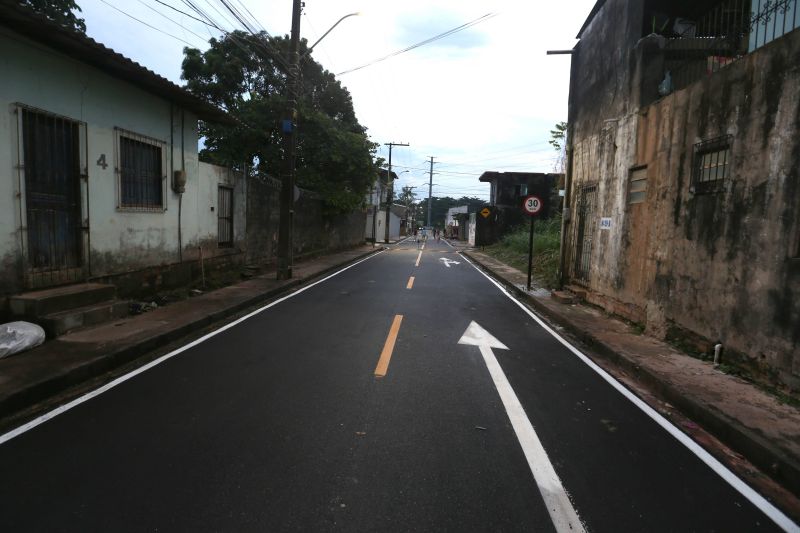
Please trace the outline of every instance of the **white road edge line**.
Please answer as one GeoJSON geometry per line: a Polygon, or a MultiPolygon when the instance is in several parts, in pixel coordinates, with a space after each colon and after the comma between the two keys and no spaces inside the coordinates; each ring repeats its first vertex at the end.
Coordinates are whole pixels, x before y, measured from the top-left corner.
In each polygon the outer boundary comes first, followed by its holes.
{"type": "Polygon", "coordinates": [[[614,388],[629,400],[687,448],[744,497],[786,532],[800,532],[800,527],[781,511],[752,488],[698,444],[642,400],[557,333],[498,282],[475,265],[464,255],[459,252],[462,257],[543,328],[579,358],[614,388]]]}
{"type": "Polygon", "coordinates": [[[207,340],[276,305],[334,277],[347,270],[384,252],[383,250],[372,254],[333,273],[274,301],[181,347],[126,374],[117,378],[103,386],[75,399],[48,412],[0,436],[0,445],[97,396],[185,351],[207,340]]]}
{"type": "Polygon", "coordinates": [[[450,243],[447,239],[443,239],[446,244],[452,248],[456,249],[455,248],[451,243],[450,245],[450,243]]]}

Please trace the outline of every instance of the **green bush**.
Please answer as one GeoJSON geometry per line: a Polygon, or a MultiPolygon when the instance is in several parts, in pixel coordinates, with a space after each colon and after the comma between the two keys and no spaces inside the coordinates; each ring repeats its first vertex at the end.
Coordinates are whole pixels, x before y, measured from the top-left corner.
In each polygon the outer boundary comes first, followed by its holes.
{"type": "MultiPolygon", "coordinates": [[[[561,216],[557,215],[547,220],[536,220],[534,227],[534,251],[532,276],[536,286],[547,288],[555,288],[558,283],[558,269],[560,242],[561,216]]],[[[485,252],[502,261],[522,271],[527,273],[530,224],[523,224],[502,237],[498,243],[485,248],[485,252]]]]}

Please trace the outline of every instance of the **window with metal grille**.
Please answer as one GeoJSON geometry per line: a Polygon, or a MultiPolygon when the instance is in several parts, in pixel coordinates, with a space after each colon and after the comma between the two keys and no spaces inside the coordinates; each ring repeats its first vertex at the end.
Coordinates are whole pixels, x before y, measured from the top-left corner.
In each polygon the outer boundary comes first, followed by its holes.
{"type": "Polygon", "coordinates": [[[726,135],[696,144],[694,148],[694,164],[692,186],[694,194],[703,194],[723,192],[725,180],[729,177],[729,170],[731,159],[730,148],[732,136],[726,135]]]}
{"type": "Polygon", "coordinates": [[[631,169],[629,176],[628,201],[629,204],[643,203],[646,199],[647,181],[647,170],[645,166],[640,168],[631,169]]]}
{"type": "Polygon", "coordinates": [[[218,186],[218,204],[217,208],[218,218],[218,247],[229,247],[233,246],[233,189],[226,186],[218,186]]]}
{"type": "Polygon", "coordinates": [[[165,164],[165,143],[142,136],[126,132],[118,131],[119,208],[138,210],[163,210],[165,206],[164,201],[164,189],[166,180],[164,174],[165,164]]]}

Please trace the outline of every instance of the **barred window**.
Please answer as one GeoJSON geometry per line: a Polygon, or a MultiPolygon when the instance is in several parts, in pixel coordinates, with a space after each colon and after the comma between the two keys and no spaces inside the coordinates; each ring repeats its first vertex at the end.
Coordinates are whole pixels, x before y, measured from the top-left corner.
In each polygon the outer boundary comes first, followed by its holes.
{"type": "Polygon", "coordinates": [[[119,199],[119,208],[138,210],[161,210],[165,207],[164,200],[164,189],[166,181],[164,176],[165,162],[165,143],[134,134],[119,131],[118,139],[119,199]]]}
{"type": "Polygon", "coordinates": [[[731,160],[730,148],[732,136],[726,135],[696,144],[694,148],[693,193],[699,194],[723,192],[725,180],[729,177],[729,168],[731,160]]]}

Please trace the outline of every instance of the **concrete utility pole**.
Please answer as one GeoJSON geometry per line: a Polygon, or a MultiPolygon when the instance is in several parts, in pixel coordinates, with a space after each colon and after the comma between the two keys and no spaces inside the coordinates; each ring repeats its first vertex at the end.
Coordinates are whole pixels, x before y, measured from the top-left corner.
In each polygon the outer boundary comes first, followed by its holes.
{"type": "Polygon", "coordinates": [[[387,185],[386,217],[385,224],[386,224],[385,231],[385,243],[388,244],[390,240],[390,210],[393,199],[393,184],[391,176],[392,158],[392,148],[395,146],[409,146],[409,143],[396,143],[390,142],[384,144],[389,147],[389,158],[388,162],[387,185]]]}
{"type": "Polygon", "coordinates": [[[293,255],[293,233],[295,162],[297,115],[297,98],[299,78],[299,56],[300,20],[302,8],[302,0],[293,0],[292,24],[289,57],[287,116],[283,121],[282,128],[284,135],[286,154],[286,168],[283,176],[280,200],[279,238],[277,260],[277,279],[292,279],[293,255]]]}
{"type": "Polygon", "coordinates": [[[429,188],[427,216],[427,227],[431,227],[431,211],[432,181],[434,160],[434,156],[429,156],[430,158],[429,184],[429,188]]]}
{"type": "MultiPolygon", "coordinates": [[[[295,196],[295,184],[297,131],[297,102],[299,90],[300,74],[300,59],[299,52],[300,30],[300,19],[304,5],[304,0],[293,0],[292,23],[289,53],[288,57],[287,88],[287,115],[282,122],[286,160],[280,196],[279,240],[277,254],[277,280],[292,278],[293,258],[293,223],[295,196]]],[[[332,31],[340,22],[349,17],[358,15],[358,13],[351,13],[341,18],[312,45],[306,52],[302,58],[309,56],[314,47],[332,31]]]]}

